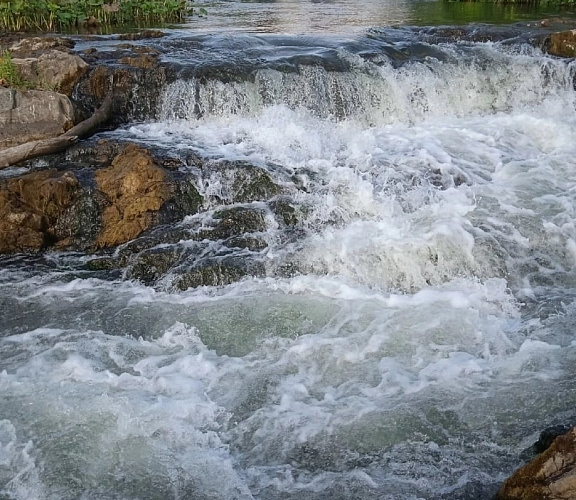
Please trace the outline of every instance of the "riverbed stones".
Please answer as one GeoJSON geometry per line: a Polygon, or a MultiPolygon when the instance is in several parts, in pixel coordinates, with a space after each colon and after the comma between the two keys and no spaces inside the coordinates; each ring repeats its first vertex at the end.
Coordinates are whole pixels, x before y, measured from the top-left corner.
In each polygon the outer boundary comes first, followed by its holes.
{"type": "Polygon", "coordinates": [[[576,426],[568,432],[556,438],[548,449],[526,465],[514,473],[503,485],[496,496],[496,500],[570,500],[576,498],[576,426]]]}
{"type": "Polygon", "coordinates": [[[32,90],[24,91],[8,88],[0,88],[0,149],[17,145],[36,140],[44,139],[57,136],[69,130],[74,124],[74,110],[70,99],[66,96],[57,92],[32,90]]]}

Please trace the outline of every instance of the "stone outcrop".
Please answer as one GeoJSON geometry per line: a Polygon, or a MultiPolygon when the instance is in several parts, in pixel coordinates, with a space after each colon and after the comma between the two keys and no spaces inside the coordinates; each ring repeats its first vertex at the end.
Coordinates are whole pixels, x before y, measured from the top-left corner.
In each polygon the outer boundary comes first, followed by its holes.
{"type": "Polygon", "coordinates": [[[31,252],[48,248],[72,250],[92,250],[119,245],[138,237],[146,230],[162,222],[172,222],[197,211],[202,200],[195,188],[178,179],[154,160],[147,150],[128,144],[112,161],[110,165],[94,172],[83,172],[81,176],[71,171],[47,170],[0,181],[0,253],[31,252]]]}
{"type": "Polygon", "coordinates": [[[67,96],[54,92],[29,90],[23,91],[7,88],[0,88],[0,149],[28,142],[57,136],[65,132],[74,125],[74,110],[71,102],[67,96]]]}
{"type": "Polygon", "coordinates": [[[20,74],[23,79],[30,83],[36,88],[57,91],[67,95],[71,95],[73,89],[80,79],[88,71],[88,65],[83,59],[78,56],[57,50],[50,50],[36,57],[20,58],[13,58],[12,62],[20,74]]]}
{"type": "Polygon", "coordinates": [[[157,213],[170,196],[171,192],[166,172],[156,164],[148,152],[135,146],[129,146],[126,151],[115,158],[110,167],[100,170],[96,174],[96,180],[98,188],[105,196],[106,206],[103,211],[103,229],[96,242],[98,248],[113,246],[126,242],[136,237],[151,226],[157,213]]]}
{"type": "Polygon", "coordinates": [[[514,473],[503,485],[496,496],[496,500],[571,500],[576,498],[576,427],[565,434],[556,438],[549,448],[529,463],[514,473]]]}

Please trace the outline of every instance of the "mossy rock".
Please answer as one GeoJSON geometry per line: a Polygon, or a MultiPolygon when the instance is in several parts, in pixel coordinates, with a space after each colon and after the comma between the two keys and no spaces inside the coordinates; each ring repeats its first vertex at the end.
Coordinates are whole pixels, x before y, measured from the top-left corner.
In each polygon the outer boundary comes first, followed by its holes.
{"type": "Polygon", "coordinates": [[[167,247],[153,248],[142,252],[135,256],[130,268],[128,275],[131,278],[136,279],[148,285],[155,283],[160,278],[166,274],[172,267],[178,263],[186,252],[182,247],[174,245],[167,247]]]}
{"type": "Polygon", "coordinates": [[[249,203],[257,201],[267,201],[282,193],[282,188],[272,180],[269,174],[265,169],[246,162],[237,161],[233,162],[229,161],[218,161],[220,162],[208,161],[201,167],[204,172],[204,183],[208,186],[214,183],[222,185],[221,193],[212,197],[218,198],[221,203],[231,204],[238,203],[249,203]]]}
{"type": "Polygon", "coordinates": [[[225,239],[232,236],[241,235],[246,233],[261,232],[265,231],[267,227],[264,211],[259,209],[240,207],[233,207],[235,208],[223,209],[214,213],[213,218],[217,220],[217,225],[210,233],[212,239],[225,239]]]}
{"type": "Polygon", "coordinates": [[[290,198],[283,197],[269,203],[270,208],[274,214],[277,221],[282,225],[289,227],[299,226],[309,213],[310,209],[307,207],[294,202],[290,198]]]}
{"type": "Polygon", "coordinates": [[[182,291],[192,288],[196,288],[202,286],[221,286],[230,284],[239,281],[247,276],[251,276],[260,277],[265,276],[265,267],[262,262],[238,257],[230,256],[232,257],[206,259],[202,262],[198,262],[192,267],[186,270],[180,269],[178,277],[174,279],[173,284],[175,288],[182,291]]]}
{"type": "Polygon", "coordinates": [[[262,251],[268,247],[268,243],[263,239],[251,236],[233,236],[222,243],[227,247],[232,248],[247,249],[254,252],[262,251]]]}

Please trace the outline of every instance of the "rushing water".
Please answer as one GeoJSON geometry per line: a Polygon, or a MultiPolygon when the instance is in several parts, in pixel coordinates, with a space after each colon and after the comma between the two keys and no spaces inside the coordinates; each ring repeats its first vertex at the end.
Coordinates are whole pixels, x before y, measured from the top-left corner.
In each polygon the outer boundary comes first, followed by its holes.
{"type": "MultiPolygon", "coordinates": [[[[302,209],[297,238],[288,238],[272,218],[263,236],[269,245],[255,256],[266,263],[267,275],[226,286],[174,291],[168,279],[152,287],[127,279],[102,279],[78,266],[90,257],[54,252],[38,258],[19,256],[3,259],[0,278],[0,499],[363,499],[489,499],[543,427],[575,418],[576,342],[576,154],[575,63],[546,56],[523,41],[524,31],[512,26],[494,42],[453,42],[432,29],[359,29],[351,35],[174,34],[160,43],[169,48],[165,58],[179,63],[182,77],[165,88],[157,119],[129,125],[107,136],[135,141],[178,155],[249,161],[266,169],[302,209]]],[[[226,179],[214,175],[203,182],[204,194],[226,193],[226,179]]],[[[181,223],[195,225],[215,208],[207,204],[204,212],[181,223]]],[[[366,4],[362,23],[380,21],[366,4]]],[[[263,4],[233,4],[235,8],[255,9],[263,4]]],[[[471,28],[467,32],[493,33],[489,27],[471,28]]]]}

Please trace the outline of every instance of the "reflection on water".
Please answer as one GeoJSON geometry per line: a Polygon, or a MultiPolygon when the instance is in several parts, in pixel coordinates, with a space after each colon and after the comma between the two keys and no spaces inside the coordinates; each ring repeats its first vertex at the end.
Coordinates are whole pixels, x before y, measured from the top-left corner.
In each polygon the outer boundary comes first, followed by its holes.
{"type": "Polygon", "coordinates": [[[563,12],[557,8],[520,5],[506,5],[486,3],[409,0],[242,0],[227,0],[205,1],[199,0],[194,4],[209,11],[206,17],[195,16],[189,20],[187,26],[201,32],[232,31],[303,34],[309,33],[338,34],[356,32],[372,27],[403,25],[449,25],[473,22],[484,23],[508,23],[531,19],[543,18],[552,15],[570,15],[570,12],[563,12]]]}

